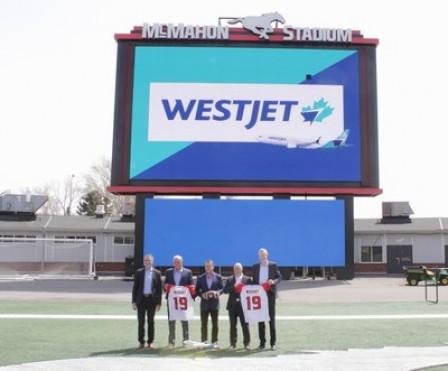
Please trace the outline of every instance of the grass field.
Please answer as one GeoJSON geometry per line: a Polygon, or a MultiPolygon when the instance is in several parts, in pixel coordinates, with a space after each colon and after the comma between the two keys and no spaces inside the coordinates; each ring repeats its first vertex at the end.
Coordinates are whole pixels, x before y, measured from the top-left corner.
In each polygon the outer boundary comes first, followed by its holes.
{"type": "MultiPolygon", "coordinates": [[[[228,321],[220,320],[219,342],[224,349],[217,351],[192,351],[181,348],[170,349],[166,348],[168,332],[166,320],[156,320],[156,341],[159,349],[153,352],[136,350],[137,322],[131,320],[27,319],[0,319],[0,365],[6,365],[45,360],[102,356],[120,356],[163,357],[167,356],[186,357],[226,357],[230,356],[251,357],[270,357],[282,354],[296,354],[313,350],[341,350],[351,348],[378,348],[386,346],[438,346],[448,342],[448,319],[351,320],[299,321],[278,321],[278,350],[274,352],[245,351],[241,349],[234,351],[224,350],[228,345],[228,321]]],[[[412,314],[429,314],[448,313],[448,304],[429,305],[423,302],[395,303],[378,303],[292,304],[278,303],[278,315],[287,315],[412,314]]],[[[0,300],[0,314],[106,314],[131,315],[135,314],[128,303],[119,301],[86,301],[74,300],[26,300],[20,301],[0,300]]],[[[190,339],[199,340],[199,321],[192,321],[190,325],[190,339]]],[[[251,345],[255,348],[258,344],[258,334],[254,325],[251,329],[252,340],[251,345]]],[[[178,324],[177,333],[179,342],[181,332],[178,324]]],[[[166,307],[162,307],[161,314],[166,314],[166,307]]],[[[226,311],[222,309],[220,315],[226,315],[226,311]]]]}

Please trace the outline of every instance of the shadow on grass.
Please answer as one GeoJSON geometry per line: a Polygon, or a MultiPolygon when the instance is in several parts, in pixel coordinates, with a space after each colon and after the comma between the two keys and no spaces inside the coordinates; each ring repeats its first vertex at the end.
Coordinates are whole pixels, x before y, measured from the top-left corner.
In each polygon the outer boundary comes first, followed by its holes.
{"type": "Polygon", "coordinates": [[[89,355],[90,357],[105,356],[117,356],[124,357],[128,356],[141,357],[177,357],[198,358],[205,357],[212,358],[235,357],[248,357],[252,356],[263,357],[276,357],[280,355],[316,354],[319,352],[301,351],[279,350],[274,351],[266,350],[261,351],[257,349],[246,350],[243,348],[238,348],[234,350],[226,349],[227,348],[210,350],[210,349],[195,350],[182,347],[170,348],[166,347],[162,347],[154,350],[133,348],[120,349],[98,352],[94,352],[89,355]]]}

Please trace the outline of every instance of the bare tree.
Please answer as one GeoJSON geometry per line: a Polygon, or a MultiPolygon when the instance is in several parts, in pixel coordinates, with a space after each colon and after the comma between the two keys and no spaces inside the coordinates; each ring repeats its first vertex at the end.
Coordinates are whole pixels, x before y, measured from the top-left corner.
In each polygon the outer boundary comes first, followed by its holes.
{"type": "Polygon", "coordinates": [[[73,174],[65,177],[62,181],[56,182],[50,182],[34,187],[22,189],[21,193],[29,193],[47,195],[49,199],[47,203],[39,210],[39,213],[49,215],[68,215],[75,214],[79,202],[83,196],[93,191],[101,195],[107,213],[110,213],[115,215],[119,214],[122,210],[123,205],[135,202],[134,197],[130,196],[125,197],[117,196],[106,191],[110,183],[111,169],[111,161],[103,156],[97,161],[93,163],[89,171],[80,177],[73,174]]]}
{"type": "Polygon", "coordinates": [[[73,175],[68,176],[63,180],[62,185],[60,189],[60,199],[62,202],[61,206],[63,210],[63,215],[70,215],[74,214],[74,206],[75,200],[79,199],[82,192],[82,187],[78,179],[76,179],[74,173],[73,175]]]}
{"type": "Polygon", "coordinates": [[[69,215],[73,214],[73,207],[75,203],[80,196],[81,195],[82,187],[79,180],[73,175],[65,177],[62,181],[56,182],[50,182],[33,187],[29,187],[21,190],[22,193],[39,194],[48,196],[48,202],[44,204],[38,212],[38,213],[46,215],[69,215]]]}

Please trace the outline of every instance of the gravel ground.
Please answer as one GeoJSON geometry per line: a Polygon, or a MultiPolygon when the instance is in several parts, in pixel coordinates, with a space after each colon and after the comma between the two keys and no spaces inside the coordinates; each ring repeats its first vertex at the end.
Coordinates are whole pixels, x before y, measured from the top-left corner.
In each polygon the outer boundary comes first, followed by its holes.
{"type": "MultiPolygon", "coordinates": [[[[288,281],[283,281],[279,287],[279,301],[286,303],[340,303],[363,302],[412,302],[423,301],[425,293],[423,283],[416,287],[407,286],[403,277],[387,276],[368,276],[346,281],[312,279],[288,281]]],[[[108,277],[97,280],[79,279],[66,280],[62,279],[36,280],[0,280],[0,300],[72,299],[129,301],[132,287],[132,281],[108,277]]],[[[448,287],[439,287],[439,301],[448,301],[448,287]]],[[[429,292],[433,297],[435,294],[435,288],[431,287],[429,292]]]]}

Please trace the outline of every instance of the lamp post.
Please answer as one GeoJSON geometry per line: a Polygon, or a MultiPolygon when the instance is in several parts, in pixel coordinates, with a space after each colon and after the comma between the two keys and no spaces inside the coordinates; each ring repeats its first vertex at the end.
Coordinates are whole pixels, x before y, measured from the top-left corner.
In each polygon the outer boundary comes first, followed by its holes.
{"type": "Polygon", "coordinates": [[[71,176],[70,183],[69,200],[69,204],[67,208],[67,215],[71,215],[71,208],[73,201],[74,196],[73,193],[73,183],[75,175],[76,174],[72,174],[71,176]]]}

